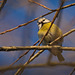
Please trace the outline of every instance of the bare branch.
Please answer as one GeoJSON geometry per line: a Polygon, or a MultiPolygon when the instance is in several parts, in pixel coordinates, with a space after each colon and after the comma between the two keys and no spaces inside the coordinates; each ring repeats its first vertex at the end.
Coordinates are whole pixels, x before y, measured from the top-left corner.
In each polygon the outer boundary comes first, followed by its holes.
{"type": "Polygon", "coordinates": [[[7,47],[7,46],[0,47],[0,51],[7,51],[5,52],[12,51],[16,51],[29,50],[27,49],[31,50],[35,50],[33,49],[40,50],[51,50],[52,48],[56,48],[54,49],[59,48],[59,50],[70,51],[75,51],[75,47],[65,47],[54,45],[56,46],[11,46],[7,47]]]}
{"type": "Polygon", "coordinates": [[[3,0],[2,2],[1,0],[0,10],[0,12],[5,5],[7,1],[8,0],[3,0]]]}
{"type": "MultiPolygon", "coordinates": [[[[31,50],[28,50],[20,56],[18,56],[20,57],[11,64],[8,66],[11,66],[21,59],[24,55],[29,54],[27,53],[31,50]]],[[[35,46],[39,41],[39,40],[32,45],[35,46]]]]}
{"type": "Polygon", "coordinates": [[[13,65],[21,59],[24,55],[29,54],[27,53],[31,50],[27,50],[25,53],[20,56],[18,56],[20,57],[11,64],[8,66],[12,66],[13,65]]]}
{"type": "Polygon", "coordinates": [[[51,62],[48,64],[37,64],[25,65],[27,66],[23,65],[20,65],[12,66],[0,67],[0,72],[5,72],[5,71],[17,69],[21,67],[24,68],[37,68],[44,67],[45,68],[58,66],[67,66],[74,67],[75,66],[75,62],[70,62],[66,63],[68,62],[61,63],[55,62],[51,62]]]}
{"type": "MultiPolygon", "coordinates": [[[[43,17],[52,13],[58,10],[59,9],[55,9],[55,10],[47,13],[36,18],[30,21],[28,21],[28,22],[17,26],[8,30],[1,32],[0,35],[4,34],[8,32],[10,32],[19,28],[23,26],[25,26],[34,21],[35,21],[41,17],[43,17]]],[[[67,8],[73,6],[75,6],[75,3],[74,3],[67,5],[61,8],[62,9],[67,8]]]]}
{"type": "Polygon", "coordinates": [[[70,74],[68,75],[73,75],[74,71],[75,73],[75,67],[70,74]]]}
{"type": "MultiPolygon", "coordinates": [[[[45,50],[40,50],[39,52],[34,55],[31,59],[24,64],[22,65],[26,66],[27,65],[32,61],[44,51],[45,50]]],[[[23,72],[24,68],[22,67],[20,67],[15,74],[16,75],[17,75],[23,72]]]]}
{"type": "MultiPolygon", "coordinates": [[[[30,56],[28,60],[29,63],[30,58],[35,54],[36,50],[36,48],[30,56]]],[[[40,41],[40,40],[39,39],[39,41],[40,41]]],[[[38,46],[39,46],[39,45],[38,44],[38,46]]]]}

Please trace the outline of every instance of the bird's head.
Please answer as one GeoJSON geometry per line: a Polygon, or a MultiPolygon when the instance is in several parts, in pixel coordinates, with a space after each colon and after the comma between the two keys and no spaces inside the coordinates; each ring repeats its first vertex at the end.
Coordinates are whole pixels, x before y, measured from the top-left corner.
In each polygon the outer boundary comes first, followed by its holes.
{"type": "Polygon", "coordinates": [[[45,24],[50,22],[51,21],[45,18],[40,18],[40,20],[39,18],[37,22],[39,29],[45,24]]]}

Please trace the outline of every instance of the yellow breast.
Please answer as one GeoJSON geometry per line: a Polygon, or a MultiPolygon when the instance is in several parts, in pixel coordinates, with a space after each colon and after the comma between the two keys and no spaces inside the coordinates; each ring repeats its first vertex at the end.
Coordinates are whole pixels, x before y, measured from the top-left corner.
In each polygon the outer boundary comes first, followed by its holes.
{"type": "MultiPolygon", "coordinates": [[[[52,25],[51,29],[49,31],[48,35],[45,38],[44,40],[46,42],[55,40],[58,37],[62,35],[62,32],[61,29],[58,26],[54,24],[52,25]],[[51,34],[50,36],[49,34],[51,34]],[[52,35],[52,36],[51,35],[52,35]]],[[[51,22],[50,23],[47,23],[43,25],[42,28],[38,31],[38,35],[40,39],[45,35],[51,24],[51,22]]],[[[64,40],[61,40],[61,42],[64,40]]]]}

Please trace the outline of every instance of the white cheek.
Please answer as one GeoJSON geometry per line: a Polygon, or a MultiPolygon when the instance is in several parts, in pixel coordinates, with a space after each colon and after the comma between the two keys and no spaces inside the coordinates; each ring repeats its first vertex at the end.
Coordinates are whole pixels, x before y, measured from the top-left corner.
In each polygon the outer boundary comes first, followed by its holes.
{"type": "Polygon", "coordinates": [[[40,24],[38,25],[39,29],[42,27],[42,24],[40,24]]]}
{"type": "Polygon", "coordinates": [[[47,23],[51,21],[48,20],[44,20],[46,21],[43,21],[43,23],[47,23]]]}

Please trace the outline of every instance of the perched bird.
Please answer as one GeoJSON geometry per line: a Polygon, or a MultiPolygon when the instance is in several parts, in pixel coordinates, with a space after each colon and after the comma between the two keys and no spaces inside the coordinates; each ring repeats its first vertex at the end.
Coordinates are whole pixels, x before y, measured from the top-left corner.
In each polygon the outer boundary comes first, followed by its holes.
{"type": "MultiPolygon", "coordinates": [[[[42,43],[42,45],[50,45],[48,44],[57,38],[62,35],[62,31],[61,30],[57,25],[53,24],[50,30],[49,31],[49,32],[45,37],[42,43]]],[[[40,18],[40,20],[39,18],[37,22],[39,30],[38,32],[38,36],[40,40],[41,40],[44,35],[45,35],[49,28],[51,24],[50,20],[49,20],[45,18],[40,18]]],[[[61,53],[62,53],[62,51],[57,49],[58,50],[53,50],[52,48],[51,53],[56,56],[57,56],[58,60],[60,61],[64,61],[64,58],[61,53]]],[[[53,45],[58,45],[62,46],[63,39],[60,39],[60,40],[54,43],[53,45]]]]}

